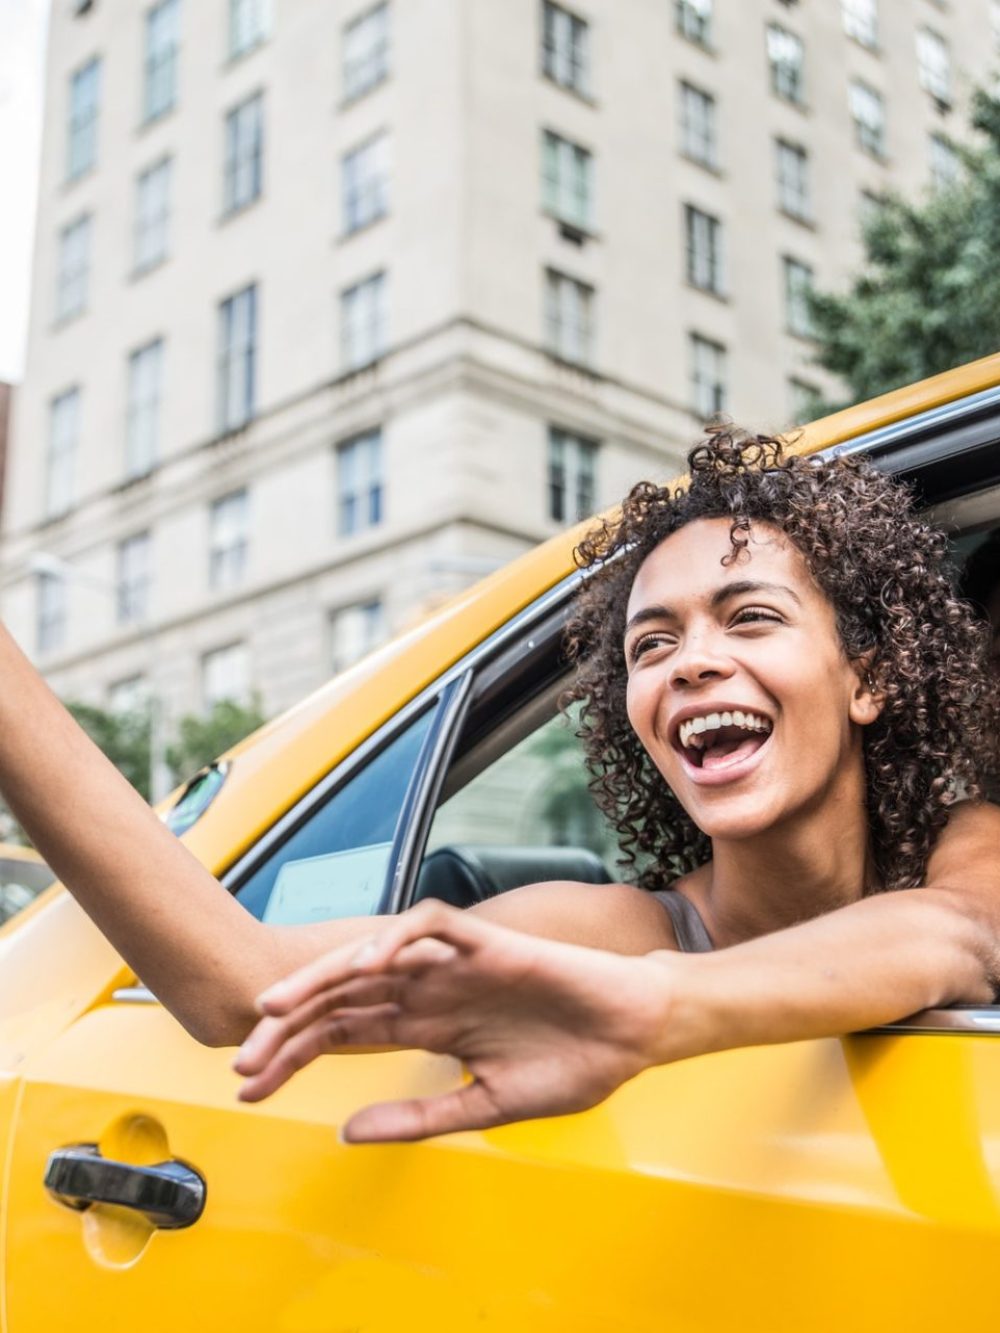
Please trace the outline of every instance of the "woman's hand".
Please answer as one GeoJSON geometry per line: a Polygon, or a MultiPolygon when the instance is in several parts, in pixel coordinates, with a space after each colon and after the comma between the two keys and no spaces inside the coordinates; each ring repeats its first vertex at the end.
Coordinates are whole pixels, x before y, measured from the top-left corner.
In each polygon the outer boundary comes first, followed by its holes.
{"type": "Polygon", "coordinates": [[[406,1047],[451,1054],[464,1062],[472,1080],[444,1096],[373,1105],[354,1115],[342,1131],[348,1141],[414,1140],[438,1134],[578,1111],[597,1104],[625,1081],[659,1059],[668,1020],[670,956],[630,957],[531,937],[430,900],[399,917],[359,948],[357,942],[323,956],[265,992],[258,1001],[263,1017],[240,1051],[234,1068],[248,1077],[240,1092],[241,1100],[256,1101],[267,1097],[312,1060],[327,1053],[361,1047],[406,1047]]]}

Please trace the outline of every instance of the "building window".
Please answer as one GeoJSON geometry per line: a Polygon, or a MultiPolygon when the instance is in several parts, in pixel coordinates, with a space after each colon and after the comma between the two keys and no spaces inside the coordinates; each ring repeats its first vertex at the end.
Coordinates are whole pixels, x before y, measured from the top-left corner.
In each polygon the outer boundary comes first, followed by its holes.
{"type": "Polygon", "coordinates": [[[389,136],[385,133],[381,133],[344,156],[342,163],[342,192],[343,226],[345,233],[349,234],[383,217],[388,212],[389,190],[389,136]]]}
{"type": "Polygon", "coordinates": [[[223,211],[227,214],[245,207],[261,196],[263,180],[263,94],[256,93],[229,111],[225,119],[225,137],[223,211]]]}
{"type": "Polygon", "coordinates": [[[805,425],[816,419],[823,410],[823,404],[821,392],[815,385],[793,377],[789,382],[789,393],[791,417],[791,424],[797,426],[805,425]]]}
{"type": "Polygon", "coordinates": [[[270,30],[270,0],[229,0],[229,53],[232,58],[245,54],[266,40],[270,30]]]}
{"type": "Polygon", "coordinates": [[[686,82],[680,82],[680,102],[681,149],[684,155],[696,162],[713,169],[717,168],[717,129],[716,102],[713,96],[686,82]]]}
{"type": "Polygon", "coordinates": [[[813,288],[814,275],[811,267],[793,258],[786,256],[783,260],[783,275],[785,318],[787,331],[800,337],[812,337],[814,333],[809,299],[813,288]]]}
{"type": "Polygon", "coordinates": [[[695,287],[719,295],[723,294],[724,286],[723,266],[722,225],[718,219],[690,205],[685,205],[686,256],[686,274],[688,282],[695,287]]]}
{"type": "Polygon", "coordinates": [[[50,518],[61,515],[70,509],[74,499],[76,459],[79,441],[81,396],[79,388],[73,388],[52,399],[50,413],[46,476],[46,516],[50,518]]]}
{"type": "Polygon", "coordinates": [[[931,134],[929,140],[929,148],[931,183],[935,190],[947,189],[957,181],[961,168],[960,158],[957,150],[951,140],[941,134],[931,134]]]}
{"type": "Polygon", "coordinates": [[[350,536],[379,525],[383,517],[383,496],[382,439],[381,430],[377,429],[354,437],[339,444],[336,451],[337,481],[337,529],[340,536],[350,536]]]}
{"type": "Polygon", "coordinates": [[[355,664],[380,644],[386,637],[384,611],[381,599],[373,598],[366,601],[342,608],[333,613],[330,618],[331,668],[333,674],[337,674],[355,664]]]}
{"type": "Polygon", "coordinates": [[[244,488],[215,500],[210,507],[209,558],[209,586],[215,590],[231,589],[243,582],[246,571],[249,535],[247,490],[244,488]]]}
{"type": "Polygon", "coordinates": [[[345,100],[353,100],[374,88],[388,76],[390,47],[389,3],[381,3],[346,26],[343,36],[343,79],[345,100]]]}
{"type": "Polygon", "coordinates": [[[841,0],[842,17],[845,34],[867,47],[876,48],[878,41],[878,25],[877,0],[841,0]]]}
{"type": "Polygon", "coordinates": [[[52,652],[62,647],[66,636],[67,608],[66,580],[60,574],[41,573],[37,576],[36,591],[37,596],[36,609],[36,644],[38,653],[52,652]]]}
{"type": "Polygon", "coordinates": [[[596,464],[598,448],[597,442],[554,427],[550,427],[548,445],[549,517],[558,522],[577,522],[592,515],[596,507],[596,464]]]}
{"type": "Polygon", "coordinates": [[[879,160],[885,156],[885,114],[883,98],[878,92],[859,80],[852,80],[849,89],[849,104],[858,146],[879,160]]]}
{"type": "Polygon", "coordinates": [[[542,192],[544,209],[562,222],[583,230],[591,230],[593,223],[593,157],[589,151],[549,131],[544,131],[542,145],[542,192]]]}
{"type": "Polygon", "coordinates": [[[767,29],[766,41],[772,91],[780,98],[795,103],[801,103],[804,99],[804,44],[799,36],[775,24],[770,24],[767,29]]]}
{"type": "Polygon", "coordinates": [[[149,701],[148,681],[144,674],[137,674],[114,682],[109,685],[107,693],[108,711],[117,716],[140,713],[148,711],[149,701]]]}
{"type": "Polygon", "coordinates": [[[920,85],[943,107],[950,107],[952,100],[950,52],[946,42],[938,33],[926,28],[919,28],[916,34],[916,47],[920,85]]]}
{"type": "Polygon", "coordinates": [[[126,477],[131,479],[148,474],[154,468],[159,452],[159,427],[162,392],[163,354],[164,345],[162,339],[156,339],[131,353],[128,359],[125,471],[126,477]]]}
{"type": "Polygon", "coordinates": [[[180,0],[160,0],[146,12],[145,27],[144,89],[144,119],[151,120],[163,115],[174,106],[177,94],[180,0]]]}
{"type": "Polygon", "coordinates": [[[202,697],[205,710],[210,711],[218,704],[224,702],[247,704],[250,698],[250,661],[247,646],[241,642],[236,642],[211,651],[202,657],[202,697]]]}
{"type": "Polygon", "coordinates": [[[341,295],[341,347],[342,365],[345,372],[359,369],[371,364],[384,355],[388,347],[388,298],[386,273],[379,272],[345,290],[341,295]]]}
{"type": "Polygon", "coordinates": [[[255,411],[257,296],[256,285],[251,285],[223,301],[219,304],[218,405],[218,425],[220,433],[238,429],[251,421],[255,411]]]}
{"type": "Polygon", "coordinates": [[[152,573],[151,566],[151,540],[149,532],[141,532],[119,543],[117,548],[116,617],[118,625],[132,625],[145,623],[149,617],[149,597],[152,573]]]}
{"type": "Polygon", "coordinates": [[[808,221],[811,217],[811,209],[808,154],[804,148],[779,139],[775,141],[778,206],[786,214],[800,221],[808,221]]]}
{"type": "Polygon", "coordinates": [[[91,219],[89,215],[84,215],[60,231],[59,239],[56,302],[56,319],[62,321],[83,313],[87,307],[90,263],[91,219]]]}
{"type": "Polygon", "coordinates": [[[137,272],[146,271],[166,259],[169,247],[169,214],[172,167],[171,159],[165,158],[141,173],[137,178],[136,189],[134,241],[134,264],[137,272]]]}
{"type": "Polygon", "coordinates": [[[707,47],[711,41],[711,30],[713,14],[713,0],[675,0],[675,23],[677,32],[691,41],[707,47]]]}
{"type": "Polygon", "coordinates": [[[726,411],[727,403],[726,370],[726,351],[723,345],[693,333],[690,338],[691,373],[692,379],[692,408],[702,421],[706,421],[726,411]]]}
{"type": "Polygon", "coordinates": [[[546,344],[549,351],[562,360],[585,366],[592,364],[594,335],[593,318],[595,293],[593,288],[566,275],[550,269],[545,271],[545,326],[546,344]]]}
{"type": "Polygon", "coordinates": [[[542,69],[545,75],[561,86],[584,95],[588,95],[590,83],[589,61],[590,55],[589,26],[587,22],[558,5],[545,0],[543,7],[542,69]]]}
{"type": "Polygon", "coordinates": [[[96,56],[70,76],[67,157],[67,175],[69,179],[75,179],[96,165],[99,110],[101,62],[96,56]]]}

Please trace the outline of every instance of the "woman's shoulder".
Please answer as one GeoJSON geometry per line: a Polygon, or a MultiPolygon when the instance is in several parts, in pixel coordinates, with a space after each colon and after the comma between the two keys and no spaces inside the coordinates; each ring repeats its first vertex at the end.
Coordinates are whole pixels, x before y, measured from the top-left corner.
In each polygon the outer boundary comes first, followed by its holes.
{"type": "Polygon", "coordinates": [[[950,887],[960,887],[964,883],[986,876],[1000,890],[1000,807],[989,802],[977,801],[963,801],[956,804],[949,813],[948,820],[938,837],[929,859],[924,884],[930,886],[945,883],[950,887]]]}
{"type": "Polygon", "coordinates": [[[569,881],[556,881],[519,887],[478,904],[469,910],[498,923],[532,935],[624,954],[640,955],[659,949],[675,949],[677,945],[669,916],[655,896],[645,890],[623,883],[594,884],[569,881]]]}

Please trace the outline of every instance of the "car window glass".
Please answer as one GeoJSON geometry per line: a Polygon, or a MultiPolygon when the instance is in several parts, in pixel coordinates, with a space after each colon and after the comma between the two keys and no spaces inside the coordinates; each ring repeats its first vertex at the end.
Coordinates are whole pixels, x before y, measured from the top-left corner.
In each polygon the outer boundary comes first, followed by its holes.
{"type": "Polygon", "coordinates": [[[397,822],[406,792],[435,710],[430,707],[346,782],[267,858],[239,888],[235,897],[256,916],[273,924],[293,924],[376,913],[386,879],[397,822]]]}
{"type": "Polygon", "coordinates": [[[29,904],[43,890],[55,881],[54,873],[43,863],[5,857],[0,857],[0,925],[29,904]]]}
{"type": "Polygon", "coordinates": [[[460,907],[521,883],[560,878],[615,879],[620,873],[617,837],[590,794],[582,746],[575,733],[575,713],[553,713],[557,691],[551,691],[545,708],[534,702],[456,764],[445,787],[445,799],[436,811],[425,851],[418,896],[442,897],[460,907]],[[470,880],[464,889],[453,885],[455,859],[475,866],[473,877],[481,872],[486,877],[478,887],[470,880]]]}

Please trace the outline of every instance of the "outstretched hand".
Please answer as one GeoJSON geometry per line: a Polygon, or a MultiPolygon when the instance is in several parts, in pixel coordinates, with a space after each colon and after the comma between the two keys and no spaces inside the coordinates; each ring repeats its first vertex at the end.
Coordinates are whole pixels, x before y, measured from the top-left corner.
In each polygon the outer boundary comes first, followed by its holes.
{"type": "Polygon", "coordinates": [[[563,1114],[591,1107],[656,1059],[667,1021],[668,968],[663,957],[630,957],[534,938],[430,900],[405,913],[360,946],[357,941],[324,955],[266,991],[257,1002],[263,1016],[239,1052],[234,1068],[247,1077],[238,1095],[245,1101],[263,1100],[318,1056],[354,1048],[405,1047],[450,1054],[463,1061],[472,1080],[441,1096],[373,1105],[356,1113],[342,1130],[347,1141],[413,1140],[464,1129],[480,1129],[522,1119],[563,1114]]]}

